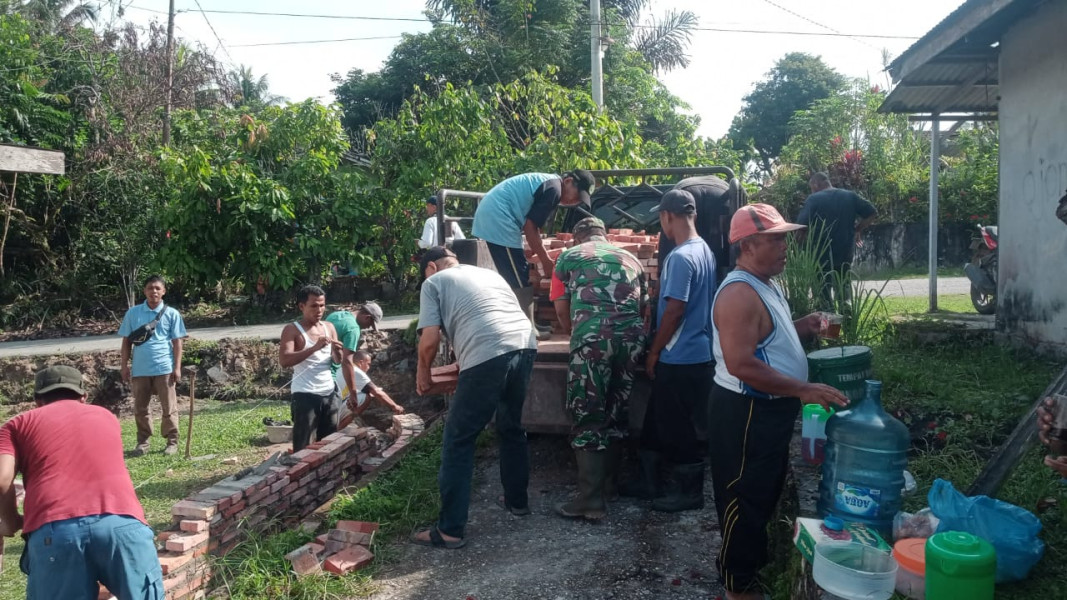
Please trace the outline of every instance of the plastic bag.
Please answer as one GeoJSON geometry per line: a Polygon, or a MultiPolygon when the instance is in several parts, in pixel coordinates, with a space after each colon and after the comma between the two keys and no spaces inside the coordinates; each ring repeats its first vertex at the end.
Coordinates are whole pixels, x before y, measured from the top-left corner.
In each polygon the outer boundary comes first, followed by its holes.
{"type": "Polygon", "coordinates": [[[899,512],[894,518],[893,533],[894,540],[913,538],[920,538],[925,539],[931,537],[937,530],[940,521],[933,513],[930,508],[925,508],[916,513],[899,512]]]}
{"type": "Polygon", "coordinates": [[[928,497],[931,510],[940,520],[937,532],[960,531],[970,533],[986,540],[994,546],[997,558],[996,583],[1023,580],[1032,568],[1043,556],[1045,544],[1037,537],[1042,527],[1040,520],[1030,512],[1015,505],[985,496],[967,497],[955,489],[950,482],[938,478],[934,483],[928,497]]]}

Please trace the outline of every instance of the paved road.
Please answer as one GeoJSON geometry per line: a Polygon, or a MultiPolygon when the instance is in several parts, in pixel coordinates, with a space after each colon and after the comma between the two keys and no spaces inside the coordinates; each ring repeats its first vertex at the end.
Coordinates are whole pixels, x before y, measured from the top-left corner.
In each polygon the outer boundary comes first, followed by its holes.
{"type": "MultiPolygon", "coordinates": [[[[0,358],[41,355],[74,354],[119,349],[119,342],[116,336],[89,336],[69,338],[0,343],[0,358]]],[[[191,338],[207,341],[229,338],[278,339],[284,323],[263,325],[202,328],[188,330],[191,338]]],[[[928,292],[928,279],[904,279],[900,280],[865,282],[865,286],[880,289],[884,283],[883,296],[926,296],[928,292]]],[[[969,294],[969,281],[964,277],[950,277],[938,279],[938,294],[969,294]]],[[[385,318],[382,323],[382,329],[403,329],[418,315],[399,315],[385,318]]]]}
{"type": "MultiPolygon", "coordinates": [[[[886,297],[916,296],[927,297],[929,290],[929,282],[927,278],[917,278],[913,279],[906,279],[886,281],[864,281],[864,287],[879,290],[885,285],[882,295],[886,297]]],[[[947,295],[970,294],[970,281],[965,277],[938,277],[938,295],[947,295]]]]}
{"type": "MultiPolygon", "coordinates": [[[[0,343],[0,358],[41,355],[76,354],[112,350],[118,350],[120,346],[119,337],[105,335],[0,343]]],[[[191,329],[187,332],[191,338],[206,341],[215,341],[225,338],[259,339],[264,340],[279,339],[284,323],[260,325],[216,327],[191,329]]],[[[418,315],[399,315],[383,318],[379,328],[389,330],[406,328],[418,315]]]]}

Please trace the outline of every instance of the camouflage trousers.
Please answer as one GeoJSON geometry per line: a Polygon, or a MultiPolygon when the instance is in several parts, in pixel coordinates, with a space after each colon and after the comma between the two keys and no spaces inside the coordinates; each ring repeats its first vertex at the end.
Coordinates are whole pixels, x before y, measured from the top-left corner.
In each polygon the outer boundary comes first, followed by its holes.
{"type": "Polygon", "coordinates": [[[626,437],[628,431],[629,399],[633,386],[637,364],[645,346],[645,336],[618,336],[587,343],[571,350],[568,374],[566,409],[573,419],[572,436],[572,448],[590,450],[604,450],[612,443],[626,437]]]}

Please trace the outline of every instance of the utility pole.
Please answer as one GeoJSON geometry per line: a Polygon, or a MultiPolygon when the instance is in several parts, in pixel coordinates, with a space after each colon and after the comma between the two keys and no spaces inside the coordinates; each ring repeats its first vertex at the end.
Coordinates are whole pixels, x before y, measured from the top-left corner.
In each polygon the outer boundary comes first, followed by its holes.
{"type": "Polygon", "coordinates": [[[168,20],[166,50],[166,93],[163,129],[163,147],[169,146],[171,130],[172,96],[173,74],[173,50],[174,28],[175,4],[174,0],[169,0],[168,20]]]}
{"type": "Polygon", "coordinates": [[[940,139],[940,114],[935,112],[932,116],[931,129],[929,197],[929,222],[928,241],[929,253],[928,258],[929,280],[929,304],[928,311],[932,313],[938,310],[937,280],[938,254],[939,193],[940,139]]]}
{"type": "Polygon", "coordinates": [[[591,73],[592,97],[597,106],[602,110],[604,105],[603,96],[602,46],[601,13],[600,0],[590,0],[591,36],[591,73]]]}

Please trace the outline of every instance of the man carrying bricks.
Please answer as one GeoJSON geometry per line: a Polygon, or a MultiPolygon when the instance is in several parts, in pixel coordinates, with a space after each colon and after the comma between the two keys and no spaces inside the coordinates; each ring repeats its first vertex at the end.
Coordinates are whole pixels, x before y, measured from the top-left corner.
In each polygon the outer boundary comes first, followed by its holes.
{"type": "Polygon", "coordinates": [[[697,437],[695,417],[705,413],[700,406],[708,400],[712,383],[711,304],[716,282],[715,259],[705,241],[699,236],[695,225],[696,211],[695,198],[686,190],[674,189],[664,194],[659,205],[649,210],[659,214],[663,235],[668,237],[677,245],[663,260],[662,277],[658,298],[656,332],[646,359],[646,371],[653,381],[654,422],[662,459],[669,465],[671,484],[664,495],[652,500],[652,509],[669,512],[703,508],[704,450],[697,437]]]}
{"type": "Polygon", "coordinates": [[[131,454],[142,457],[150,449],[149,440],[152,434],[152,419],[148,409],[152,394],[158,397],[162,411],[161,433],[167,440],[164,452],[169,455],[177,453],[179,437],[176,386],[181,374],[183,340],[187,335],[183,320],[177,310],[164,304],[163,300],[166,290],[163,278],[155,274],[147,279],[144,289],[146,302],[128,309],[117,333],[122,336],[121,355],[121,373],[123,380],[131,385],[134,401],[134,409],[137,432],[137,444],[131,454]],[[130,366],[132,350],[132,372],[130,366]]]}
{"type": "Polygon", "coordinates": [[[556,512],[565,517],[597,520],[605,515],[607,499],[614,495],[614,479],[621,458],[622,442],[628,431],[628,406],[637,364],[645,346],[644,322],[642,316],[644,272],[641,262],[630,253],[607,242],[605,224],[595,216],[579,220],[573,229],[575,246],[564,251],[556,262],[550,294],[563,329],[571,333],[566,408],[573,418],[572,439],[578,470],[578,496],[571,501],[558,507],[556,512]]]}
{"type": "Polygon", "coordinates": [[[529,477],[529,460],[526,437],[520,421],[537,347],[536,337],[507,282],[493,271],[459,263],[452,252],[442,246],[428,250],[419,263],[424,278],[420,300],[418,361],[416,387],[421,396],[432,390],[431,369],[444,331],[451,341],[459,367],[458,381],[444,429],[441,465],[438,478],[441,498],[439,518],[435,525],[415,535],[414,543],[443,548],[458,548],[465,545],[476,439],[494,416],[500,452],[500,473],[504,491],[501,505],[516,515],[529,514],[527,488],[529,477]]]}
{"type": "Polygon", "coordinates": [[[293,451],[298,452],[309,444],[313,428],[317,431],[317,436],[320,440],[337,430],[339,405],[337,388],[331,370],[332,363],[342,363],[342,344],[332,323],[323,319],[326,304],[325,293],[319,286],[310,285],[302,288],[297,295],[298,307],[302,314],[302,319],[286,325],[282,332],[279,351],[279,360],[282,368],[293,368],[291,407],[291,418],[293,422],[293,451]]]}
{"type": "Polygon", "coordinates": [[[34,392],[36,408],[12,418],[0,428],[0,535],[13,536],[20,528],[27,543],[19,565],[27,577],[27,599],[96,600],[100,582],[120,600],[161,600],[164,596],[162,576],[152,532],[147,524],[124,461],[120,425],[116,417],[104,408],[87,404],[81,373],[71,366],[53,366],[36,373],[34,392]],[[21,472],[26,488],[23,516],[18,513],[13,482],[16,474],[21,472]]]}
{"type": "MultiPolygon", "coordinates": [[[[577,169],[563,176],[541,173],[530,173],[511,177],[497,184],[480,201],[475,213],[472,234],[485,241],[497,271],[514,291],[530,321],[534,323],[534,290],[529,281],[529,266],[523,246],[523,238],[542,266],[544,276],[550,276],[553,263],[542,243],[541,232],[558,207],[590,206],[590,197],[595,185],[595,178],[588,170],[577,169]]],[[[551,331],[538,331],[546,339],[551,331]]]]}

